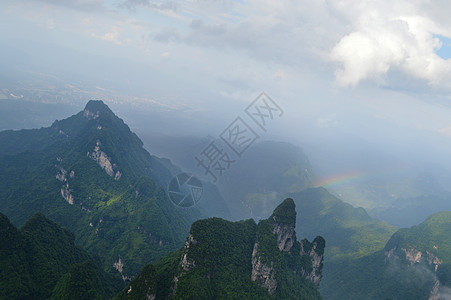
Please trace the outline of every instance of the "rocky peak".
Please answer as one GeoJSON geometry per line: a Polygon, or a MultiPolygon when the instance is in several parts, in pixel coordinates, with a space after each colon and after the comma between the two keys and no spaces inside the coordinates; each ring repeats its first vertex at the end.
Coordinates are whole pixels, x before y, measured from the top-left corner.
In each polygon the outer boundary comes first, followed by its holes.
{"type": "MultiPolygon", "coordinates": [[[[441,299],[441,283],[437,275],[439,267],[443,262],[438,256],[431,252],[424,249],[421,251],[414,247],[411,241],[407,241],[402,231],[406,231],[408,229],[403,229],[394,234],[385,247],[385,263],[404,263],[406,268],[411,269],[421,270],[421,272],[428,270],[432,271],[432,273],[434,280],[434,284],[429,287],[430,289],[429,300],[436,300],[441,299]]],[[[432,249],[437,249],[437,245],[433,245],[432,249]]],[[[423,278],[421,278],[422,282],[423,278]]]]}
{"type": "Polygon", "coordinates": [[[273,232],[277,237],[277,243],[280,251],[289,252],[294,244],[295,238],[295,230],[296,217],[295,202],[290,198],[288,198],[280,204],[274,211],[270,219],[273,221],[273,232]]]}
{"type": "Polygon", "coordinates": [[[318,288],[322,276],[321,272],[323,264],[325,242],[322,237],[318,237],[311,243],[305,239],[300,244],[296,240],[295,226],[296,222],[296,213],[294,199],[288,198],[281,203],[274,211],[270,218],[259,223],[259,227],[257,233],[257,239],[254,245],[252,256],[252,269],[251,280],[256,282],[259,285],[267,289],[271,295],[277,290],[277,274],[280,270],[274,269],[279,258],[276,256],[269,257],[268,253],[273,253],[268,247],[268,240],[272,234],[276,241],[279,252],[288,254],[284,255],[298,255],[301,257],[307,256],[306,260],[310,262],[307,266],[294,266],[293,273],[299,271],[303,277],[315,284],[318,288]],[[291,253],[295,245],[297,249],[301,249],[299,253],[291,253]],[[267,225],[273,231],[269,233],[265,232],[267,225]]]}
{"type": "Polygon", "coordinates": [[[276,207],[273,213],[270,218],[273,222],[283,224],[288,226],[292,226],[294,229],[296,222],[296,213],[295,204],[292,198],[286,198],[280,205],[276,207]]]}
{"type": "Polygon", "coordinates": [[[305,255],[309,257],[311,261],[311,268],[307,268],[303,267],[302,269],[302,273],[305,278],[310,281],[318,287],[320,283],[322,276],[321,270],[322,271],[324,255],[325,241],[321,236],[316,237],[312,243],[305,239],[301,241],[301,248],[300,255],[301,257],[305,255]]]}
{"type": "Polygon", "coordinates": [[[95,119],[104,114],[109,113],[113,114],[113,113],[107,105],[101,100],[90,100],[86,105],[84,109],[84,116],[89,119],[95,119]]]}
{"type": "Polygon", "coordinates": [[[274,262],[271,262],[269,266],[262,261],[262,256],[258,254],[258,243],[256,242],[253,249],[252,256],[252,267],[251,280],[255,282],[261,286],[265,287],[271,295],[274,293],[277,287],[277,282],[275,276],[274,266],[274,262]]]}

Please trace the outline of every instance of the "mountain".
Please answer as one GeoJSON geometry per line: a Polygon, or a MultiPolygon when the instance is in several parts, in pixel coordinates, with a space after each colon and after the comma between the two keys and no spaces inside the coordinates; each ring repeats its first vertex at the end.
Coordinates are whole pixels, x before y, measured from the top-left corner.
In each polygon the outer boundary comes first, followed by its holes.
{"type": "MultiPolygon", "coordinates": [[[[342,289],[342,273],[346,271],[350,264],[358,261],[362,258],[381,250],[396,230],[396,228],[376,219],[370,217],[363,208],[356,208],[331,194],[324,187],[306,189],[300,192],[287,194],[286,196],[294,199],[298,211],[296,223],[297,236],[312,239],[318,234],[324,237],[327,242],[321,286],[321,294],[327,299],[334,299],[336,291],[342,289]]],[[[343,293],[338,299],[347,299],[343,293]]],[[[352,283],[354,278],[348,278],[352,283]]]]}
{"type": "Polygon", "coordinates": [[[300,148],[285,142],[263,141],[251,146],[229,171],[225,173],[219,184],[221,193],[226,201],[231,204],[230,206],[234,215],[259,219],[267,218],[278,204],[278,200],[286,193],[293,192],[299,192],[308,187],[312,187],[313,173],[310,163],[307,157],[300,148]]]}
{"type": "Polygon", "coordinates": [[[20,226],[37,212],[41,212],[65,228],[69,228],[75,234],[76,242],[90,253],[100,257],[105,271],[119,273],[124,280],[137,274],[144,265],[181,246],[189,230],[190,224],[201,217],[201,213],[195,208],[179,208],[172,203],[161,186],[165,187],[172,176],[171,170],[167,167],[168,162],[151,155],[144,149],[142,141],[101,101],[89,101],[84,110],[66,119],[54,122],[50,127],[38,129],[0,132],[0,211],[9,217],[13,224],[20,226]]]}
{"type": "Polygon", "coordinates": [[[316,231],[328,241],[328,246],[326,251],[327,257],[327,261],[340,259],[360,257],[376,251],[382,249],[392,234],[396,231],[396,227],[391,226],[386,223],[370,217],[363,208],[356,208],[331,194],[324,187],[306,189],[298,193],[292,193],[285,195],[294,199],[299,212],[297,221],[298,235],[312,238],[316,231]]]}
{"type": "MultiPolygon", "coordinates": [[[[314,174],[308,158],[300,148],[286,142],[262,141],[254,144],[246,150],[241,157],[236,157],[228,170],[224,171],[216,183],[220,192],[228,206],[232,216],[236,220],[248,218],[261,219],[267,218],[278,204],[279,199],[287,192],[297,192],[313,186],[314,174]]],[[[205,176],[205,170],[199,167],[195,158],[213,141],[221,146],[221,141],[210,136],[203,138],[192,136],[180,137],[146,133],[142,133],[144,142],[149,145],[148,149],[158,154],[169,158],[178,165],[195,174],[206,181],[212,180],[211,176],[205,176]]],[[[227,151],[226,145],[222,150],[227,151]]]]}
{"type": "Polygon", "coordinates": [[[435,194],[424,195],[416,197],[400,198],[394,200],[390,207],[381,207],[369,210],[370,214],[375,217],[398,227],[410,227],[419,224],[430,215],[437,212],[451,210],[451,204],[449,200],[451,199],[451,193],[449,192],[437,189],[435,194]]]}
{"type": "MultiPolygon", "coordinates": [[[[67,276],[68,272],[77,264],[89,265],[90,272],[97,280],[97,289],[95,295],[100,299],[113,296],[122,283],[118,282],[104,272],[99,264],[94,264],[95,259],[75,244],[75,238],[73,234],[47,219],[44,215],[37,213],[19,229],[13,226],[5,215],[0,213],[0,299],[45,299],[52,295],[52,291],[62,276],[67,276]]],[[[87,277],[82,277],[79,282],[88,282],[87,277]]]]}
{"type": "Polygon", "coordinates": [[[293,199],[286,199],[274,211],[270,218],[256,223],[251,219],[245,221],[231,222],[216,217],[193,222],[185,247],[162,258],[153,265],[147,265],[139,275],[118,295],[116,299],[163,299],[167,298],[186,299],[217,299],[221,298],[242,299],[321,299],[317,287],[319,287],[325,244],[324,238],[318,236],[311,243],[307,240],[297,241],[295,232],[296,216],[295,205],[293,199]]]}
{"type": "Polygon", "coordinates": [[[95,299],[107,299],[101,279],[95,270],[91,261],[84,261],[86,262],[73,264],[68,271],[57,283],[51,295],[50,299],[71,299],[75,300],[84,299],[88,300],[95,299]]]}
{"type": "Polygon", "coordinates": [[[340,272],[340,276],[335,277],[333,285],[337,288],[325,294],[331,299],[388,299],[451,299],[451,293],[451,237],[449,233],[451,229],[451,212],[441,212],[432,215],[419,225],[398,230],[390,239],[384,248],[370,255],[361,258],[351,263],[340,272]]]}

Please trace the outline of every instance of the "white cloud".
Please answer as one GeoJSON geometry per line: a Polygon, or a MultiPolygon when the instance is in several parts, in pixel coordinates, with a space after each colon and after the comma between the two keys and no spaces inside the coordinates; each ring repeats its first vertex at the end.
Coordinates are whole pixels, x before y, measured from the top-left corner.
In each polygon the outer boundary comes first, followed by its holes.
{"type": "Polygon", "coordinates": [[[95,38],[102,39],[102,40],[114,43],[118,45],[121,45],[122,43],[120,39],[119,40],[120,28],[116,26],[113,26],[110,31],[102,35],[98,35],[95,33],[91,33],[91,36],[95,38]]]}
{"type": "Polygon", "coordinates": [[[279,69],[274,73],[274,77],[280,78],[282,79],[286,79],[287,76],[285,71],[281,69],[279,69]]]}
{"type": "Polygon", "coordinates": [[[335,73],[337,82],[341,85],[348,86],[353,86],[367,79],[374,79],[379,82],[383,82],[390,71],[400,72],[407,78],[414,78],[423,80],[433,86],[449,86],[448,82],[451,77],[451,61],[442,59],[435,53],[441,46],[441,41],[434,35],[440,35],[451,37],[451,29],[450,24],[435,22],[432,12],[445,8],[436,5],[435,9],[423,10],[423,5],[428,2],[434,5],[431,1],[395,1],[384,1],[372,2],[364,1],[359,6],[352,1],[343,1],[341,6],[336,8],[342,11],[352,11],[347,16],[351,24],[351,32],[342,37],[331,51],[330,57],[332,61],[337,62],[339,66],[335,73]]]}

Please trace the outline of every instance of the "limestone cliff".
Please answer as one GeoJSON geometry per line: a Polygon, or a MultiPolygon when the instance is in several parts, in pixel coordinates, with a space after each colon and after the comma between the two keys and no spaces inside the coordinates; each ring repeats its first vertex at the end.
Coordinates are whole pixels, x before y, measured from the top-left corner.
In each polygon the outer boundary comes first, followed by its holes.
{"type": "Polygon", "coordinates": [[[268,292],[272,295],[275,291],[277,287],[277,282],[275,277],[274,262],[267,264],[262,261],[262,256],[258,254],[258,244],[256,241],[252,254],[252,267],[251,280],[268,290],[268,292]]]}
{"type": "Polygon", "coordinates": [[[301,241],[301,251],[300,253],[301,257],[306,256],[311,259],[311,266],[305,267],[302,268],[302,273],[305,278],[313,283],[314,283],[318,288],[322,277],[322,271],[324,255],[324,241],[321,237],[317,237],[312,243],[305,239],[301,241]]]}
{"type": "MultiPolygon", "coordinates": [[[[123,299],[133,299],[130,294],[136,291],[155,291],[149,285],[158,284],[156,298],[185,299],[321,299],[318,288],[320,282],[325,242],[323,238],[318,237],[311,243],[306,240],[300,242],[296,240],[295,226],[296,218],[295,205],[293,199],[287,199],[277,207],[271,217],[256,224],[252,219],[236,222],[231,222],[216,217],[197,221],[193,223],[184,247],[155,263],[156,278],[161,278],[143,285],[143,277],[138,281],[134,280],[121,294],[123,299]]],[[[147,292],[141,296],[153,294],[147,292]]]]}
{"type": "Polygon", "coordinates": [[[293,272],[300,272],[304,278],[311,282],[318,287],[322,276],[321,273],[323,261],[325,242],[322,237],[317,237],[311,244],[308,240],[304,240],[300,243],[296,241],[295,227],[296,221],[296,213],[294,201],[291,199],[287,199],[275,209],[273,215],[267,220],[262,221],[258,226],[257,233],[257,240],[254,245],[252,256],[252,271],[251,280],[268,290],[271,295],[275,292],[278,284],[277,279],[277,273],[281,271],[276,267],[279,263],[281,253],[286,253],[291,256],[296,256],[300,259],[298,264],[292,267],[293,272]],[[275,238],[276,245],[279,253],[270,250],[271,245],[268,243],[271,233],[275,238]],[[272,229],[269,234],[267,228],[272,229]],[[295,248],[300,250],[294,251],[295,248]]]}
{"type": "Polygon", "coordinates": [[[105,170],[106,173],[110,176],[114,176],[115,180],[119,180],[122,175],[120,171],[116,170],[117,166],[116,165],[112,163],[110,158],[105,152],[101,150],[101,144],[100,140],[97,140],[96,145],[93,152],[89,152],[88,151],[87,156],[96,161],[101,168],[105,170]]]}
{"type": "MultiPolygon", "coordinates": [[[[432,278],[433,283],[430,285],[429,300],[436,300],[441,299],[441,283],[437,275],[437,271],[439,267],[443,262],[438,256],[427,250],[421,251],[410,245],[399,235],[395,234],[388,243],[385,249],[385,263],[392,264],[397,264],[402,263],[406,264],[408,268],[416,270],[427,275],[428,278],[432,278]]],[[[436,249],[437,245],[432,247],[436,249]]]]}

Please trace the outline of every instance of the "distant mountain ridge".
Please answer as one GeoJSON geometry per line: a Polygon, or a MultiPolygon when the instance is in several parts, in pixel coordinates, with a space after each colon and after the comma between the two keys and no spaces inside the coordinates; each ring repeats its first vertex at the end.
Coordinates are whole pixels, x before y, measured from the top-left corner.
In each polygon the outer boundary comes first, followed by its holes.
{"type": "MultiPolygon", "coordinates": [[[[293,192],[298,192],[306,188],[312,187],[315,176],[308,158],[304,153],[302,149],[287,142],[271,141],[259,141],[255,143],[222,174],[216,183],[235,220],[253,218],[257,220],[267,218],[278,204],[279,199],[286,193],[293,192]]],[[[221,140],[216,140],[211,136],[201,138],[193,136],[180,137],[143,133],[143,139],[148,145],[148,149],[153,149],[162,156],[169,158],[185,169],[206,180],[211,180],[210,176],[205,176],[205,170],[199,167],[195,157],[199,155],[206,146],[213,141],[221,146],[221,140]]]]}

